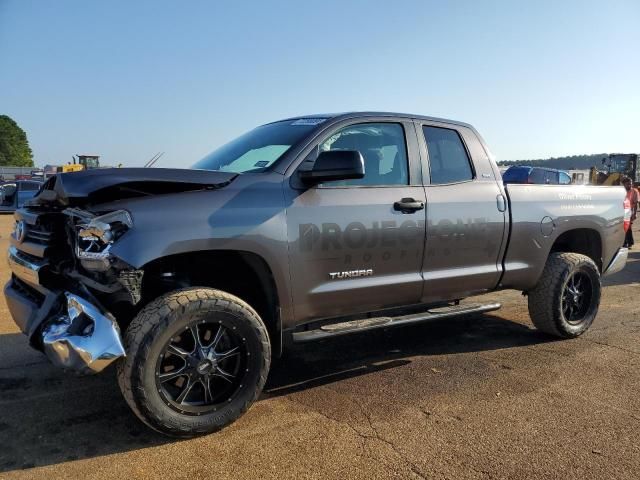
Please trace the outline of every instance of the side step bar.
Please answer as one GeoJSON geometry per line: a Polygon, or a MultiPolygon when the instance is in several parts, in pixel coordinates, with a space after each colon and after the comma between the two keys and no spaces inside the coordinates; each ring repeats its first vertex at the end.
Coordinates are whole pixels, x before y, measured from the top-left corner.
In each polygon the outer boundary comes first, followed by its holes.
{"type": "Polygon", "coordinates": [[[384,316],[348,321],[340,323],[324,325],[318,329],[296,332],[292,334],[293,343],[302,343],[359,332],[367,331],[382,328],[421,323],[427,321],[462,315],[472,313],[482,313],[497,310],[502,307],[500,303],[490,303],[488,304],[472,304],[440,307],[417,313],[392,317],[390,316],[384,316]]]}

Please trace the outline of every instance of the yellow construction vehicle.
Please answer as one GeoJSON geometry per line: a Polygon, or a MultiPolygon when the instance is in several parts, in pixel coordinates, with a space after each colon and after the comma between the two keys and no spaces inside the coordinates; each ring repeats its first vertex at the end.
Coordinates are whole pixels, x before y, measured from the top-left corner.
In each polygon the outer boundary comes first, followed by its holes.
{"type": "Polygon", "coordinates": [[[599,170],[596,166],[590,168],[590,183],[594,185],[620,185],[622,177],[626,176],[630,178],[637,184],[640,180],[640,173],[638,169],[639,165],[638,158],[638,154],[611,154],[602,159],[602,164],[603,170],[599,170]]]}
{"type": "Polygon", "coordinates": [[[88,155],[77,155],[72,157],[72,164],[71,162],[63,166],[57,167],[57,172],[62,173],[75,172],[90,169],[96,168],[100,168],[99,155],[88,155]]]}

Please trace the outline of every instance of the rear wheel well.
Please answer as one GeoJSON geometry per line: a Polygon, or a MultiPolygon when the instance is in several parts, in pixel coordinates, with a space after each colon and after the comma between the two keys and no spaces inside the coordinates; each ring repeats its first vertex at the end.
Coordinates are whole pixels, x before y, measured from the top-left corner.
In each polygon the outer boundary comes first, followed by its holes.
{"type": "Polygon", "coordinates": [[[575,229],[563,233],[555,240],[550,253],[557,252],[579,253],[587,256],[592,259],[597,266],[600,272],[602,272],[602,243],[600,235],[597,231],[590,229],[575,229]]]}
{"type": "Polygon", "coordinates": [[[154,260],[143,267],[144,273],[142,284],[142,297],[137,307],[141,308],[162,294],[181,288],[200,286],[216,288],[236,296],[243,300],[256,310],[267,327],[272,346],[272,352],[277,356],[280,351],[280,337],[281,331],[279,311],[278,293],[273,275],[266,261],[256,254],[242,251],[198,251],[164,257],[154,260]]]}

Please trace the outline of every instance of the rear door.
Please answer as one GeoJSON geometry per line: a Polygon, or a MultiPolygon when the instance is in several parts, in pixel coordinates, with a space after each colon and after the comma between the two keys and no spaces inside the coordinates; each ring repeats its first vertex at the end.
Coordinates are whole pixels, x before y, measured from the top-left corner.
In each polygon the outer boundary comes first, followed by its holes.
{"type": "Polygon", "coordinates": [[[425,235],[425,208],[401,212],[394,205],[406,198],[424,204],[426,200],[422,183],[417,138],[413,122],[405,119],[380,118],[364,121],[360,119],[343,122],[331,128],[301,156],[306,159],[299,168],[311,168],[319,151],[338,149],[361,151],[365,162],[365,179],[329,183],[312,187],[305,187],[297,183],[297,173],[292,173],[291,188],[284,188],[288,206],[286,211],[294,312],[297,321],[346,315],[400,305],[419,303],[422,292],[421,269],[425,235]]]}
{"type": "Polygon", "coordinates": [[[497,285],[501,272],[502,249],[506,234],[505,225],[506,202],[499,184],[499,172],[494,171],[487,154],[473,130],[462,126],[432,122],[419,122],[419,136],[424,160],[423,164],[428,208],[425,256],[422,268],[424,279],[423,302],[450,300],[491,289],[497,285]]]}

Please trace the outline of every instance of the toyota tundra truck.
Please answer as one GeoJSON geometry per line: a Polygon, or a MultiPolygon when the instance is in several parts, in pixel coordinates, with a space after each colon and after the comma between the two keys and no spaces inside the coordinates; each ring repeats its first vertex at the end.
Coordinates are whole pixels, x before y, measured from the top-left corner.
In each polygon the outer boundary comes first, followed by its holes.
{"type": "Polygon", "coordinates": [[[291,346],[338,336],[499,309],[499,303],[459,302],[467,297],[501,289],[515,289],[526,293],[531,320],[538,329],[559,338],[574,338],[585,332],[596,318],[601,294],[601,277],[621,270],[626,264],[624,191],[623,187],[503,184],[498,167],[480,135],[469,124],[417,115],[369,112],[297,117],[262,125],[219,148],[188,169],[133,168],[92,170],[59,174],[49,179],[29,203],[17,211],[8,256],[12,276],[4,291],[11,315],[32,344],[60,368],[91,375],[114,363],[122,393],[135,414],[151,428],[168,435],[183,437],[217,431],[242,415],[258,397],[266,381],[272,359],[291,346]]]}

